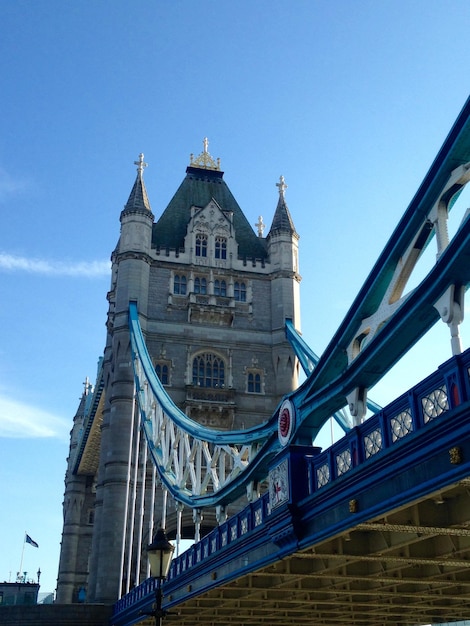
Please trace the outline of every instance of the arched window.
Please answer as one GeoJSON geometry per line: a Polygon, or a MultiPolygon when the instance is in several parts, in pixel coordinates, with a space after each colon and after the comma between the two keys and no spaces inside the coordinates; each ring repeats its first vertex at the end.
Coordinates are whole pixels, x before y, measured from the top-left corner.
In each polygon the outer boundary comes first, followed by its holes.
{"type": "Polygon", "coordinates": [[[227,292],[226,285],[226,281],[224,280],[220,280],[216,279],[214,282],[214,295],[219,296],[223,296],[225,297],[227,292]]]}
{"type": "Polygon", "coordinates": [[[194,281],[194,293],[199,294],[206,295],[207,291],[207,285],[206,278],[204,278],[196,277],[194,281]]]}
{"type": "Polygon", "coordinates": [[[186,295],[187,283],[186,276],[182,275],[175,275],[174,278],[173,289],[173,293],[176,295],[186,295]]]}
{"type": "Polygon", "coordinates": [[[196,233],[196,246],[195,250],[196,252],[196,256],[203,257],[207,257],[207,235],[198,233],[197,235],[196,233]]]}
{"type": "Polygon", "coordinates": [[[261,380],[261,374],[257,372],[248,372],[247,383],[247,391],[250,393],[262,393],[261,380]]]}
{"type": "Polygon", "coordinates": [[[216,237],[215,240],[215,258],[218,259],[226,259],[227,257],[227,242],[226,238],[222,237],[216,237]]]}
{"type": "Polygon", "coordinates": [[[155,368],[156,373],[158,377],[163,385],[168,385],[169,383],[169,372],[168,365],[165,363],[156,363],[155,368]]]}
{"type": "Polygon", "coordinates": [[[218,388],[223,388],[225,385],[225,364],[223,360],[216,355],[209,353],[204,353],[196,356],[193,360],[193,385],[201,387],[218,388]]]}
{"type": "Polygon", "coordinates": [[[238,281],[234,283],[234,299],[237,301],[246,302],[246,286],[244,282],[238,282],[238,281]]]}

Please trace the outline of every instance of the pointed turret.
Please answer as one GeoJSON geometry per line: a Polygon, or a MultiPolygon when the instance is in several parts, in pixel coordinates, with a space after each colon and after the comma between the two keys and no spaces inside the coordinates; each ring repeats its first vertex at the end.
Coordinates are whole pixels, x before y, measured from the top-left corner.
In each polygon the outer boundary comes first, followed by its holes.
{"type": "Polygon", "coordinates": [[[268,236],[282,232],[297,236],[297,235],[293,221],[286,203],[284,193],[287,188],[284,177],[280,175],[279,183],[275,183],[279,190],[279,199],[268,236]]]}
{"type": "Polygon", "coordinates": [[[134,163],[137,167],[137,176],[127,202],[121,214],[121,235],[118,248],[119,253],[128,252],[138,252],[149,253],[151,245],[151,235],[154,216],[151,210],[145,185],[143,178],[143,170],[148,165],[144,161],[144,156],[142,152],[134,163]]]}
{"type": "Polygon", "coordinates": [[[299,289],[300,279],[298,264],[298,243],[299,237],[296,231],[286,203],[284,195],[287,187],[283,176],[281,176],[278,183],[279,197],[277,206],[267,240],[273,276],[271,283],[271,315],[273,327],[273,360],[276,365],[276,376],[285,386],[294,379],[294,389],[296,384],[297,366],[288,347],[284,341],[284,328],[286,319],[290,319],[296,328],[300,330],[300,300],[299,289]]]}
{"type": "Polygon", "coordinates": [[[139,156],[139,160],[134,162],[137,167],[137,175],[136,180],[132,189],[128,200],[124,208],[124,211],[144,210],[151,212],[151,209],[143,177],[143,170],[148,164],[144,162],[144,155],[142,152],[139,156]]]}
{"type": "Polygon", "coordinates": [[[75,471],[76,461],[80,445],[83,441],[84,426],[92,394],[92,387],[87,378],[84,384],[84,390],[76,413],[73,419],[73,427],[70,434],[70,445],[65,478],[65,489],[63,505],[63,527],[56,596],[61,605],[76,602],[79,588],[87,589],[87,579],[86,568],[83,568],[81,560],[83,554],[88,554],[91,543],[91,532],[80,528],[81,519],[87,516],[87,512],[93,508],[94,497],[88,477],[75,471]]]}

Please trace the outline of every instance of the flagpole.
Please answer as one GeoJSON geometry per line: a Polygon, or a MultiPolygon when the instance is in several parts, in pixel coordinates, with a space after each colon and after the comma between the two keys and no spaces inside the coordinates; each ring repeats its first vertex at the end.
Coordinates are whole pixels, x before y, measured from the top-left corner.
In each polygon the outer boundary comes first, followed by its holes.
{"type": "Polygon", "coordinates": [[[23,564],[24,550],[26,539],[26,532],[25,530],[23,544],[22,549],[20,565],[19,571],[17,575],[17,579],[19,575],[20,576],[21,576],[23,564]]]}

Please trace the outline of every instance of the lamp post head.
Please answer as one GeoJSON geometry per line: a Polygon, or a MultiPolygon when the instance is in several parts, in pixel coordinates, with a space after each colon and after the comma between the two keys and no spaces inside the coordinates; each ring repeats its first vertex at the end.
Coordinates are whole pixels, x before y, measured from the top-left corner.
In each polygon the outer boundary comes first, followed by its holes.
{"type": "Polygon", "coordinates": [[[147,548],[147,552],[152,576],[160,580],[162,580],[166,578],[168,574],[174,549],[174,547],[168,540],[164,528],[159,528],[154,536],[152,543],[147,548]]]}

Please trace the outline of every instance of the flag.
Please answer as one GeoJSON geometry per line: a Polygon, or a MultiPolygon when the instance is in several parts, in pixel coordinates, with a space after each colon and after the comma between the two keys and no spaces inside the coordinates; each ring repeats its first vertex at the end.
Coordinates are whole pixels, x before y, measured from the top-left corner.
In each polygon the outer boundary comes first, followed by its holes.
{"type": "Polygon", "coordinates": [[[38,548],[39,547],[37,542],[35,542],[27,533],[26,535],[25,542],[30,544],[34,547],[38,548]]]}

